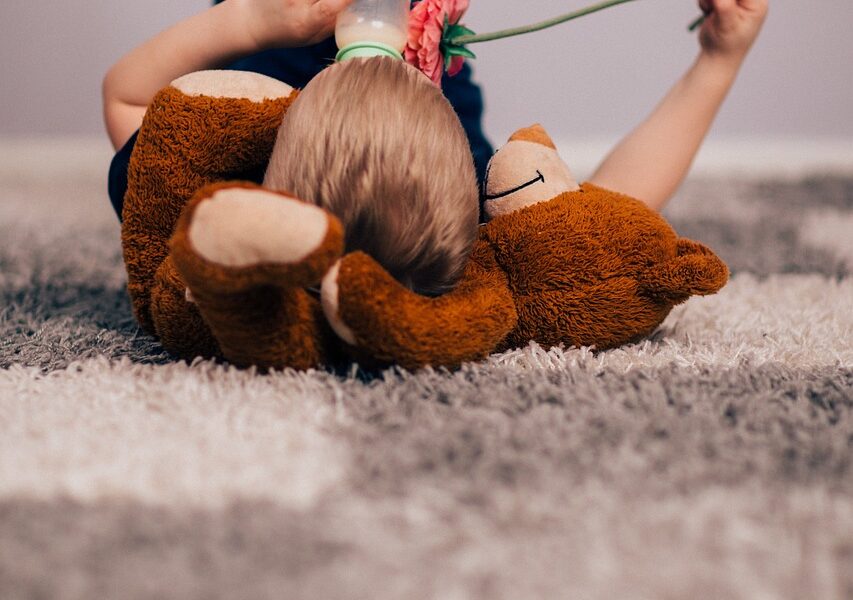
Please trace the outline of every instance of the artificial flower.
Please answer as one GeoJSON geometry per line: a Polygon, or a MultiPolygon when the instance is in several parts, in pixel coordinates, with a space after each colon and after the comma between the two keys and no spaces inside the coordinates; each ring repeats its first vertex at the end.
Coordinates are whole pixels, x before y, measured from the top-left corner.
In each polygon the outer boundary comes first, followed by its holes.
{"type": "MultiPolygon", "coordinates": [[[[423,72],[439,87],[445,69],[451,75],[457,74],[462,68],[465,58],[475,58],[474,54],[467,48],[467,44],[477,43],[506,38],[538,31],[621,4],[636,0],[604,0],[582,9],[534,24],[483,34],[477,34],[459,23],[468,7],[470,0],[421,0],[411,9],[407,45],[404,51],[405,60],[423,72]]],[[[700,26],[707,15],[707,13],[690,25],[690,32],[700,26]]]]}
{"type": "Polygon", "coordinates": [[[442,75],[445,69],[452,75],[458,74],[463,65],[463,54],[447,56],[443,47],[447,31],[453,26],[457,26],[468,7],[470,0],[421,0],[412,8],[409,21],[408,39],[404,54],[406,61],[419,69],[437,85],[441,84],[442,75]]]}

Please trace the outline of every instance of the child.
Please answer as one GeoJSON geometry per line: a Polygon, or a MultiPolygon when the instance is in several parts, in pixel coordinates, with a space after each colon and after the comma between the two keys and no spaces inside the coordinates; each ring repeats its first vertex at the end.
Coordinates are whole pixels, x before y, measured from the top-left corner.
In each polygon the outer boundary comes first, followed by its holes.
{"type": "MultiPolygon", "coordinates": [[[[376,258],[393,275],[419,293],[438,294],[451,290],[465,266],[475,237],[478,214],[478,189],[471,149],[463,127],[443,93],[409,65],[388,58],[331,65],[307,83],[283,122],[281,139],[287,139],[284,149],[277,148],[264,184],[271,189],[286,190],[304,200],[329,208],[345,225],[347,249],[361,249],[376,258]]],[[[125,93],[152,94],[173,75],[209,65],[211,58],[250,45],[265,35],[252,19],[270,25],[265,10],[278,14],[287,11],[268,2],[242,3],[230,0],[164,33],[124,58],[106,78],[105,95],[115,81],[131,80],[133,85],[116,85],[125,93]],[[205,40],[205,35],[216,37],[217,52],[206,53],[184,39],[205,40]],[[233,27],[233,22],[244,23],[245,37],[221,35],[220,28],[233,27]],[[157,63],[165,50],[173,55],[175,43],[187,49],[174,55],[180,58],[157,63]],[[136,69],[164,76],[147,78],[136,69]]],[[[145,109],[127,102],[105,100],[105,113],[112,140],[118,146],[137,127],[145,109]]],[[[298,23],[312,23],[318,37],[331,31],[336,13],[324,12],[322,2],[300,8],[289,17],[298,23]]],[[[133,137],[113,162],[111,180],[125,174],[133,137]]],[[[289,39],[299,42],[314,39],[303,32],[288,30],[289,39]]],[[[117,209],[125,193],[120,189],[112,196],[117,209]]]]}
{"type": "MultiPolygon", "coordinates": [[[[308,79],[323,66],[316,53],[334,53],[330,40],[336,16],[351,0],[228,0],[165,31],[126,55],[108,72],[103,85],[105,119],[110,138],[117,149],[125,146],[141,123],[147,105],[157,91],[184,73],[231,63],[240,58],[252,56],[249,62],[237,65],[273,75],[277,69],[294,71],[304,61],[306,71],[296,73],[308,79]],[[278,59],[272,48],[312,45],[306,53],[278,59]]],[[[699,33],[701,51],[696,61],[646,120],[615,147],[591,178],[593,183],[640,198],[658,210],[668,201],[686,174],[693,159],[766,17],[768,0],[699,0],[700,9],[708,16],[699,33]]],[[[460,97],[455,105],[471,143],[480,180],[491,149],[478,128],[481,109],[478,89],[470,83],[467,70],[445,90],[449,98],[460,97]]],[[[127,157],[111,175],[113,203],[120,203],[127,157]]],[[[303,81],[289,81],[300,87],[303,81]]]]}
{"type": "MultiPolygon", "coordinates": [[[[296,1],[294,8],[288,8],[282,0],[262,1],[246,0],[242,9],[287,13],[294,22],[304,21],[303,27],[321,27],[321,32],[308,40],[311,45],[299,46],[294,44],[304,43],[305,34],[285,29],[271,36],[272,41],[257,43],[261,36],[252,35],[246,27],[222,38],[217,33],[223,29],[245,21],[235,0],[215,0],[216,7],[179,24],[131,52],[112,68],[104,81],[104,109],[108,132],[117,152],[110,170],[109,195],[119,218],[127,185],[126,178],[128,162],[135,143],[135,134],[148,103],[156,92],[178,76],[190,71],[225,66],[230,69],[255,72],[276,78],[300,90],[321,71],[334,61],[337,49],[332,33],[334,18],[316,16],[327,11],[336,13],[351,1],[325,2],[296,1]],[[321,25],[305,19],[321,19],[321,25]]],[[[471,79],[471,67],[466,64],[458,75],[444,78],[441,89],[455,111],[467,134],[478,177],[481,182],[494,149],[482,131],[483,100],[480,89],[471,79]]]]}

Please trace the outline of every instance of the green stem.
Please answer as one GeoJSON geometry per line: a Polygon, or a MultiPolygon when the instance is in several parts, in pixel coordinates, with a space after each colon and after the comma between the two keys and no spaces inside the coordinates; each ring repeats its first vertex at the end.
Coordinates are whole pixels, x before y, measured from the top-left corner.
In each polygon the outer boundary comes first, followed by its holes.
{"type": "Polygon", "coordinates": [[[464,45],[495,40],[524,34],[549,28],[554,26],[610,7],[629,2],[635,0],[608,0],[590,6],[568,14],[557,17],[535,24],[508,29],[485,34],[464,35],[452,38],[450,41],[453,45],[464,45]]]}
{"type": "Polygon", "coordinates": [[[703,14],[703,15],[699,17],[689,25],[689,31],[692,32],[694,31],[702,25],[706,19],[706,15],[703,14]]]}

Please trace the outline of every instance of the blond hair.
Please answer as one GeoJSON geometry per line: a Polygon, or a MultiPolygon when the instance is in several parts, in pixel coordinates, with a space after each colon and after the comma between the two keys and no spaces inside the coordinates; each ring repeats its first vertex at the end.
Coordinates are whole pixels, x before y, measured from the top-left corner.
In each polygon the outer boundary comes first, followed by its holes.
{"type": "Polygon", "coordinates": [[[421,293],[438,294],[451,289],[462,273],[475,239],[478,219],[478,189],[472,154],[465,132],[451,105],[438,88],[419,72],[403,62],[389,58],[355,59],[327,67],[304,88],[283,119],[265,178],[265,186],[290,193],[302,199],[320,205],[340,218],[345,227],[347,250],[364,250],[402,283],[421,293]]]}

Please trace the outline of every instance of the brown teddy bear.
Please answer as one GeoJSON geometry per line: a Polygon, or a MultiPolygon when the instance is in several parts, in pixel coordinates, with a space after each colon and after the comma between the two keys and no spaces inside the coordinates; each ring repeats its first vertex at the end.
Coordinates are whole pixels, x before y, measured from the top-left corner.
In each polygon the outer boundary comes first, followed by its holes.
{"type": "Polygon", "coordinates": [[[349,344],[370,351],[373,356],[412,368],[429,364],[451,366],[482,357],[493,351],[524,345],[533,340],[543,345],[594,346],[600,350],[636,341],[652,333],[675,306],[693,295],[713,294],[726,284],[728,268],[708,247],[679,237],[660,215],[636,199],[589,184],[578,185],[545,131],[538,125],[518,131],[493,157],[487,175],[485,209],[491,220],[481,228],[468,270],[456,290],[437,299],[417,296],[389,277],[371,258],[359,252],[344,256],[323,281],[324,308],[335,331],[349,344]]]}
{"type": "Polygon", "coordinates": [[[497,350],[536,341],[544,345],[592,345],[603,349],[639,339],[654,331],[676,304],[695,294],[712,294],[725,284],[728,273],[724,264],[705,246],[680,238],[659,215],[637,200],[587,184],[578,187],[544,130],[537,126],[519,132],[492,159],[486,189],[488,224],[483,226],[461,283],[451,293],[436,297],[419,296],[397,282],[366,254],[355,252],[343,256],[343,231],[338,220],[323,209],[249,183],[228,183],[265,167],[282,118],[297,92],[284,84],[254,73],[200,72],[183,77],[159,93],[147,112],[131,161],[123,215],[122,238],[133,310],[143,329],[158,336],[166,349],[182,357],[222,357],[240,366],[311,368],[349,358],[415,367],[429,365],[454,367],[497,350]]]}

